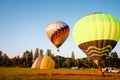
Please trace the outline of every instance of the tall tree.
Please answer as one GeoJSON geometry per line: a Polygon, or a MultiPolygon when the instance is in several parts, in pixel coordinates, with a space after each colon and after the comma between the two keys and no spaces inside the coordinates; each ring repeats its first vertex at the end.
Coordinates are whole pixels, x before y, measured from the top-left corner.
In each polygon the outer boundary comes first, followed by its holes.
{"type": "Polygon", "coordinates": [[[30,65],[32,65],[33,61],[33,51],[31,49],[30,56],[30,65]]]}
{"type": "Polygon", "coordinates": [[[12,66],[16,66],[17,64],[17,58],[15,57],[11,59],[12,61],[12,66]]]}
{"type": "Polygon", "coordinates": [[[34,62],[39,56],[39,49],[37,47],[34,54],[34,62]]]}
{"type": "Polygon", "coordinates": [[[16,57],[17,60],[17,64],[19,67],[20,63],[20,59],[19,55],[16,57]]]}
{"type": "Polygon", "coordinates": [[[0,51],[0,60],[2,57],[2,51],[0,51]]]}
{"type": "Polygon", "coordinates": [[[71,57],[71,58],[75,60],[75,57],[74,52],[72,52],[71,57]]]}
{"type": "Polygon", "coordinates": [[[59,68],[60,66],[60,56],[55,56],[54,58],[55,64],[55,68],[59,68]]]}
{"type": "Polygon", "coordinates": [[[70,61],[71,65],[70,63],[71,67],[75,66],[75,57],[74,52],[72,52],[71,57],[71,63],[70,61]]]}
{"type": "Polygon", "coordinates": [[[24,66],[27,67],[31,67],[32,64],[31,59],[32,55],[31,57],[31,52],[27,51],[23,53],[25,54],[23,56],[24,60],[24,66]]]}
{"type": "Polygon", "coordinates": [[[7,54],[3,54],[2,59],[3,66],[9,66],[9,56],[8,58],[7,54]]]}
{"type": "Polygon", "coordinates": [[[47,49],[47,51],[46,55],[50,56],[49,55],[51,54],[51,50],[49,49],[47,49]]]}
{"type": "Polygon", "coordinates": [[[0,67],[2,64],[2,51],[0,51],[0,67]]]}
{"type": "Polygon", "coordinates": [[[43,49],[40,49],[40,55],[43,55],[43,49]]]}

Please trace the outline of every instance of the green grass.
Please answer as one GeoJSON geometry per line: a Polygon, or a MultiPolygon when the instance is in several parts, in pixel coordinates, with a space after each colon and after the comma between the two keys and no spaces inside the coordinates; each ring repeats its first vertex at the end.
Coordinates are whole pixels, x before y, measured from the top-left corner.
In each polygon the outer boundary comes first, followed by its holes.
{"type": "MultiPolygon", "coordinates": [[[[100,76],[50,76],[52,75],[42,76],[44,75],[40,76],[39,75],[37,76],[30,76],[33,74],[46,74],[44,73],[48,74],[50,73],[51,74],[55,74],[53,73],[58,74],[102,74],[98,72],[98,69],[93,69],[95,70],[90,69],[86,69],[86,68],[82,70],[78,69],[80,70],[61,69],[49,69],[43,70],[39,69],[23,68],[12,68],[0,67],[0,80],[119,80],[120,76],[120,74],[112,74],[118,76],[117,77],[116,79],[116,77],[104,76],[106,77],[100,76]]],[[[105,75],[111,74],[112,73],[105,73],[105,75]]]]}

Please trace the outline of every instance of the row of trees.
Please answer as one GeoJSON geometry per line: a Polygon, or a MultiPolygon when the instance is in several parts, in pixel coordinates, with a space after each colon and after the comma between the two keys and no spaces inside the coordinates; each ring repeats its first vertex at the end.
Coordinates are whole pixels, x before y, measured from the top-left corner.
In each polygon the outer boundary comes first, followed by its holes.
{"type": "Polygon", "coordinates": [[[54,60],[56,64],[56,68],[62,68],[60,67],[65,68],[69,68],[73,67],[84,68],[82,67],[87,68],[96,68],[100,66],[101,67],[113,67],[120,68],[120,58],[118,58],[118,56],[116,52],[114,52],[110,53],[110,55],[101,60],[100,59],[97,66],[96,64],[92,59],[87,57],[85,58],[79,59],[75,59],[74,52],[72,52],[71,57],[72,58],[63,58],[65,57],[57,56],[53,57],[53,61],[54,60]]]}
{"type": "Polygon", "coordinates": [[[0,66],[5,67],[30,67],[32,65],[33,61],[33,54],[31,50],[31,52],[29,51],[24,52],[22,57],[19,56],[19,55],[12,58],[10,58],[7,56],[8,55],[4,53],[3,55],[2,51],[0,51],[0,66]]]}
{"type": "MultiPolygon", "coordinates": [[[[0,66],[5,67],[31,67],[36,58],[40,56],[38,55],[43,55],[44,52],[41,48],[40,51],[37,47],[34,53],[34,55],[32,50],[30,51],[28,51],[28,50],[23,53],[22,57],[18,56],[12,57],[14,58],[10,58],[6,55],[8,54],[4,54],[2,53],[4,52],[0,51],[0,66]]],[[[51,57],[55,62],[56,65],[54,66],[57,68],[66,68],[77,67],[81,68],[82,67],[89,68],[98,67],[94,62],[92,59],[86,57],[86,58],[75,59],[75,57],[74,52],[71,53],[71,57],[70,58],[66,57],[68,58],[63,57],[56,55],[58,56],[54,56],[54,55],[49,48],[48,50],[47,48],[47,51],[45,55],[47,55],[51,57]]],[[[119,67],[120,69],[120,59],[117,54],[117,52],[112,52],[110,55],[99,61],[99,66],[106,67],[119,67]]]]}

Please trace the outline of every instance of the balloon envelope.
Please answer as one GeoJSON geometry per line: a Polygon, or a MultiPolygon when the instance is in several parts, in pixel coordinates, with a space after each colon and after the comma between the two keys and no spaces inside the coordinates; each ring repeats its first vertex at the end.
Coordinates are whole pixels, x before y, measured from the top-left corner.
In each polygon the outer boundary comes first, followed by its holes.
{"type": "Polygon", "coordinates": [[[93,59],[101,59],[103,55],[107,56],[115,46],[117,43],[120,37],[120,24],[118,20],[113,16],[107,13],[93,13],[95,14],[90,14],[84,17],[77,22],[74,27],[72,35],[73,35],[73,38],[75,42],[82,51],[86,53],[87,56],[92,58],[93,59]]]}
{"type": "Polygon", "coordinates": [[[46,55],[44,56],[42,55],[40,56],[36,59],[32,65],[31,69],[32,68],[36,68],[45,69],[54,69],[55,63],[52,59],[52,58],[46,55]]]}
{"type": "Polygon", "coordinates": [[[70,30],[68,25],[65,23],[61,21],[54,21],[48,24],[46,29],[46,33],[50,41],[58,48],[62,45],[67,38],[69,34],[70,30]]]}

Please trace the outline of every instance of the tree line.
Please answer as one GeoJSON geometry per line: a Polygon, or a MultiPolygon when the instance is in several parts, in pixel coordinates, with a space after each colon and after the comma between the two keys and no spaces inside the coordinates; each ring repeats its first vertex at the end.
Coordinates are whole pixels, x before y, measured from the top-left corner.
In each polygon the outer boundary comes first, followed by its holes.
{"type": "MultiPolygon", "coordinates": [[[[120,68],[120,59],[117,54],[117,52],[113,51],[115,52],[111,52],[109,56],[105,56],[104,59],[100,60],[98,65],[95,64],[93,60],[91,58],[87,58],[89,57],[75,59],[75,55],[74,52],[71,52],[71,57],[63,57],[58,55],[54,56],[54,55],[50,49],[47,49],[47,51],[45,55],[48,55],[49,56],[54,60],[55,64],[55,68],[69,68],[73,67],[84,68],[97,68],[98,66],[99,64],[99,66],[104,67],[113,67],[120,68]]],[[[6,55],[8,54],[6,54],[1,51],[0,52],[0,67],[23,67],[30,68],[35,60],[41,55],[43,55],[44,52],[43,49],[36,48],[35,52],[33,53],[32,49],[31,51],[26,50],[21,57],[19,55],[12,58],[10,58],[6,55]]]]}

